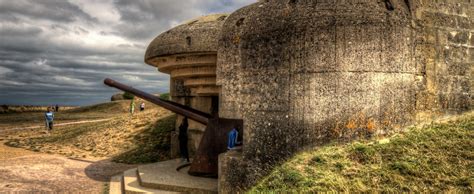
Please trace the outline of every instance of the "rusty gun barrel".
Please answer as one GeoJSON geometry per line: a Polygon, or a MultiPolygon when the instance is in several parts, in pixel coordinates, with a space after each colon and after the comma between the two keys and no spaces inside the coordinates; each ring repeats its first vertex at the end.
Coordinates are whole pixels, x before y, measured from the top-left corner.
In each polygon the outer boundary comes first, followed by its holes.
{"type": "Polygon", "coordinates": [[[171,101],[160,99],[157,97],[129,86],[120,83],[108,78],[103,81],[107,85],[128,92],[148,101],[181,115],[186,116],[191,119],[203,124],[207,126],[188,172],[190,175],[206,177],[218,177],[218,155],[227,151],[227,135],[232,128],[239,128],[239,139],[242,139],[243,125],[243,121],[239,119],[228,119],[216,117],[212,117],[211,115],[194,109],[171,101]]]}
{"type": "Polygon", "coordinates": [[[158,105],[164,108],[181,115],[185,116],[202,124],[206,125],[209,123],[209,119],[212,119],[211,115],[191,108],[180,104],[175,102],[170,101],[161,99],[153,95],[123,84],[109,78],[104,79],[104,84],[121,90],[132,94],[150,102],[158,105]]]}

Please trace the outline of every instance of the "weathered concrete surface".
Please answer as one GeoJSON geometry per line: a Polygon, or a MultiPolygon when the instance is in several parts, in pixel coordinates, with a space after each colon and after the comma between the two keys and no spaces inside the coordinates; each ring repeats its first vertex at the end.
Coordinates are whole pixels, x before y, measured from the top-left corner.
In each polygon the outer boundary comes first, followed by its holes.
{"type": "Polygon", "coordinates": [[[186,172],[189,170],[189,166],[183,168],[179,171],[175,170],[182,164],[179,159],[177,160],[172,160],[155,163],[141,166],[138,167],[138,173],[141,185],[145,187],[170,191],[180,192],[195,193],[217,193],[217,181],[216,179],[191,176],[186,172]]]}
{"type": "Polygon", "coordinates": [[[266,0],[250,5],[231,14],[224,24],[219,43],[217,69],[217,82],[221,87],[219,116],[244,120],[244,145],[242,155],[231,159],[221,156],[219,192],[228,192],[251,185],[268,172],[272,166],[306,146],[324,143],[335,139],[346,140],[388,133],[419,121],[448,113],[471,109],[473,81],[471,77],[473,72],[472,41],[473,28],[472,17],[473,1],[425,1],[393,0],[387,1],[359,0],[355,1],[277,0],[266,0]]]}
{"type": "Polygon", "coordinates": [[[434,1],[415,0],[411,2],[414,22],[416,33],[415,40],[415,60],[417,68],[417,84],[418,88],[416,100],[417,120],[422,121],[430,120],[441,115],[472,109],[474,96],[473,91],[474,82],[472,78],[474,71],[474,1],[470,0],[434,1]]]}
{"type": "MultiPolygon", "coordinates": [[[[222,118],[244,119],[244,149],[240,152],[233,152],[221,155],[219,159],[219,191],[226,192],[244,189],[266,174],[277,163],[305,147],[334,140],[348,140],[390,133],[411,124],[428,121],[440,116],[470,110],[474,101],[472,76],[474,72],[474,0],[267,0],[263,0],[235,12],[227,18],[220,16],[199,18],[162,34],[150,44],[145,57],[146,62],[171,75],[170,87],[173,100],[208,113],[213,104],[213,96],[219,95],[219,113],[222,118]]],[[[197,146],[205,126],[191,122],[190,145],[197,146]]],[[[177,154],[177,144],[173,144],[172,153],[177,154]]],[[[182,121],[178,117],[177,126],[182,121]]]]}
{"type": "Polygon", "coordinates": [[[123,188],[124,194],[141,194],[146,193],[165,194],[178,194],[178,192],[177,192],[155,189],[144,187],[140,185],[140,181],[138,177],[137,178],[138,173],[136,168],[132,169],[129,169],[123,173],[123,177],[121,181],[121,184],[123,184],[123,188]]]}
{"type": "Polygon", "coordinates": [[[156,37],[148,46],[145,56],[145,61],[149,64],[155,59],[162,56],[167,56],[176,54],[191,53],[216,52],[218,36],[223,22],[226,18],[228,14],[215,14],[197,18],[178,26],[163,33],[156,37]]]}
{"type": "MultiPolygon", "coordinates": [[[[159,35],[150,44],[145,55],[145,62],[153,66],[157,67],[159,71],[170,74],[170,88],[171,100],[204,112],[211,113],[213,98],[216,102],[220,89],[216,84],[216,64],[218,35],[223,24],[228,14],[215,14],[194,19],[159,35]]],[[[189,145],[191,156],[198,147],[205,126],[191,120],[189,122],[189,145]]],[[[178,143],[172,142],[171,151],[172,156],[177,157],[179,153],[178,143]]],[[[181,123],[182,117],[178,116],[176,123],[176,129],[181,123]]],[[[177,131],[172,136],[172,141],[177,141],[177,131]]]]}
{"type": "Polygon", "coordinates": [[[218,191],[221,193],[229,193],[233,191],[238,191],[244,188],[236,187],[236,185],[231,183],[243,181],[241,178],[247,175],[240,173],[245,173],[245,170],[235,170],[235,168],[241,168],[241,169],[245,168],[244,162],[242,159],[242,154],[241,150],[232,150],[225,153],[219,154],[219,167],[218,171],[219,175],[218,186],[218,191]]]}
{"type": "Polygon", "coordinates": [[[122,194],[124,192],[122,188],[122,182],[121,184],[122,179],[122,175],[117,175],[112,177],[111,178],[109,184],[109,194],[122,194]]]}
{"type": "Polygon", "coordinates": [[[173,193],[217,193],[217,179],[206,178],[190,176],[188,173],[189,166],[181,168],[178,172],[177,167],[184,165],[179,158],[174,160],[170,160],[139,166],[138,168],[134,168],[127,170],[122,174],[117,175],[111,178],[110,183],[110,188],[109,190],[111,194],[128,193],[164,193],[168,194],[173,193]]]}

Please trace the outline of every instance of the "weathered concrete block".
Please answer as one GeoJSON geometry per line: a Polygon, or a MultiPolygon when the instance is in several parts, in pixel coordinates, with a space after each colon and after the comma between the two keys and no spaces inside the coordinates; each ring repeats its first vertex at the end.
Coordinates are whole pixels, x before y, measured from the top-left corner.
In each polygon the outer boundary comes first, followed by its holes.
{"type": "Polygon", "coordinates": [[[456,75],[462,76],[466,76],[468,73],[471,66],[474,65],[474,63],[449,63],[447,71],[449,75],[457,76],[456,75]]]}
{"type": "Polygon", "coordinates": [[[467,44],[469,40],[470,33],[465,31],[462,31],[460,32],[455,31],[448,34],[448,41],[449,41],[456,44],[467,44]]]}
{"type": "Polygon", "coordinates": [[[236,150],[230,151],[219,155],[219,166],[218,173],[219,171],[218,192],[224,194],[231,193],[238,193],[245,184],[245,180],[237,179],[235,178],[239,177],[244,176],[246,172],[245,165],[242,159],[242,152],[236,150]]]}
{"type": "MultiPolygon", "coordinates": [[[[415,121],[415,79],[416,67],[414,57],[414,34],[410,26],[408,10],[402,1],[394,1],[395,6],[404,8],[388,11],[384,4],[373,1],[325,1],[321,4],[307,0],[292,4],[285,1],[263,1],[244,8],[231,15],[224,25],[218,51],[218,83],[222,84],[221,105],[230,105],[238,115],[226,108],[220,110],[220,116],[227,117],[240,116],[244,121],[244,139],[243,158],[247,163],[247,174],[239,178],[250,184],[266,173],[266,168],[308,145],[320,144],[335,139],[351,139],[387,133],[394,128],[400,128],[415,121]]],[[[225,176],[229,178],[230,171],[225,176]]]]}
{"type": "Polygon", "coordinates": [[[469,48],[467,51],[468,54],[466,55],[470,56],[466,58],[469,59],[467,61],[471,63],[474,62],[474,48],[469,48]]]}

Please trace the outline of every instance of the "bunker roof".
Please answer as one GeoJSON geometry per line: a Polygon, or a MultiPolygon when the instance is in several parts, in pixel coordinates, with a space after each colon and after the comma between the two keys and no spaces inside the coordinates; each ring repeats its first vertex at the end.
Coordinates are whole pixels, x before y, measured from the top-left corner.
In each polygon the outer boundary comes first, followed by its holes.
{"type": "Polygon", "coordinates": [[[178,54],[195,53],[202,53],[217,52],[217,46],[218,38],[222,25],[229,14],[214,14],[210,15],[204,16],[188,21],[157,36],[148,46],[145,56],[145,62],[151,65],[153,58],[178,54]]]}

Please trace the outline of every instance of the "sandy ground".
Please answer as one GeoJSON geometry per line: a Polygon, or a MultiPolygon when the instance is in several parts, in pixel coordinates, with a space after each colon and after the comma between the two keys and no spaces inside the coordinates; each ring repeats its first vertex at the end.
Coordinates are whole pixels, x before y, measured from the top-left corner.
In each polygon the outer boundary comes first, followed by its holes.
{"type": "Polygon", "coordinates": [[[0,193],[34,192],[75,193],[104,193],[105,183],[109,183],[110,177],[137,166],[111,162],[108,158],[126,151],[132,147],[127,149],[126,145],[132,146],[135,136],[161,118],[171,114],[160,108],[151,108],[144,112],[140,112],[131,120],[127,111],[121,106],[128,107],[128,102],[95,107],[77,112],[65,112],[60,114],[54,129],[49,135],[44,128],[42,114],[34,113],[24,113],[0,115],[0,193]],[[109,152],[101,155],[94,154],[102,149],[109,152]],[[96,133],[92,129],[97,126],[101,128],[96,133]],[[13,148],[4,144],[8,142],[13,148]]]}
{"type": "Polygon", "coordinates": [[[0,193],[21,192],[74,192],[97,193],[103,193],[105,183],[109,181],[110,177],[123,171],[135,167],[134,165],[130,165],[114,163],[107,160],[95,161],[88,161],[88,159],[73,159],[58,155],[44,154],[30,151],[19,148],[15,148],[4,145],[4,141],[0,141],[0,193]]]}

